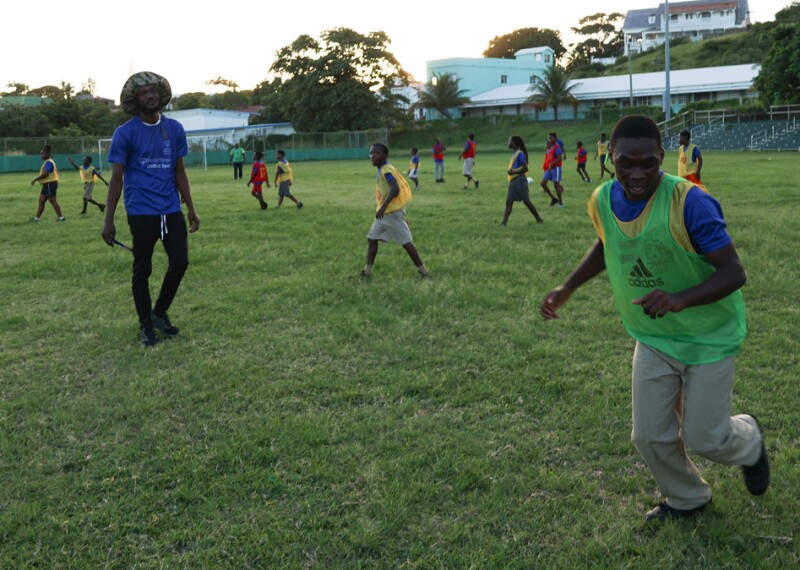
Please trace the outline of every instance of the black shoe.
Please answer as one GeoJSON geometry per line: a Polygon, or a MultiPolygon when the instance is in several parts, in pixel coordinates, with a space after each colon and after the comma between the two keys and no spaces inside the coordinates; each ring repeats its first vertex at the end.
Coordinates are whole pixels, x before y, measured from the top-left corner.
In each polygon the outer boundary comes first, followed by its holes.
{"type": "Polygon", "coordinates": [[[268,204],[266,202],[262,202],[264,203],[261,203],[261,208],[262,210],[266,210],[268,208],[268,204]]]}
{"type": "Polygon", "coordinates": [[[149,323],[141,325],[140,330],[140,340],[144,346],[153,346],[157,344],[158,340],[156,336],[154,328],[152,323],[149,323]]]}
{"type": "Polygon", "coordinates": [[[711,502],[711,500],[707,501],[709,502],[692,509],[678,509],[671,507],[665,502],[660,503],[657,507],[647,512],[645,516],[645,520],[660,520],[692,517],[699,512],[702,512],[711,502]]]}
{"type": "Polygon", "coordinates": [[[550,206],[552,207],[553,206],[559,203],[557,198],[551,198],[550,206]]]}
{"type": "Polygon", "coordinates": [[[480,182],[479,180],[475,180],[475,188],[476,190],[479,189],[480,182]]]}
{"type": "Polygon", "coordinates": [[[101,213],[104,212],[105,208],[106,208],[105,204],[99,204],[99,208],[101,213]]]}
{"type": "Polygon", "coordinates": [[[179,333],[179,329],[173,325],[166,314],[159,316],[155,313],[151,311],[152,326],[159,330],[166,335],[170,337],[175,337],[179,333]]]}
{"type": "Polygon", "coordinates": [[[302,202],[298,202],[297,207],[297,209],[301,209],[303,208],[303,204],[302,202]]]}
{"type": "Polygon", "coordinates": [[[748,490],[752,495],[759,496],[765,494],[770,482],[770,468],[766,449],[763,440],[763,431],[757,419],[751,415],[755,421],[762,435],[761,452],[759,459],[753,466],[742,466],[743,475],[745,484],[748,490]]]}

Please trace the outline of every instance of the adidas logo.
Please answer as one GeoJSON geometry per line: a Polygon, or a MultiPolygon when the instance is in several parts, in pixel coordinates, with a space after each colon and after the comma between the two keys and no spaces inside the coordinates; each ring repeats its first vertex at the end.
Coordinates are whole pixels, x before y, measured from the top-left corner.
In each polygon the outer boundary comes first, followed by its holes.
{"type": "Polygon", "coordinates": [[[629,285],[633,287],[653,287],[662,286],[664,283],[662,278],[656,277],[649,271],[640,258],[639,257],[630,274],[629,285]]]}

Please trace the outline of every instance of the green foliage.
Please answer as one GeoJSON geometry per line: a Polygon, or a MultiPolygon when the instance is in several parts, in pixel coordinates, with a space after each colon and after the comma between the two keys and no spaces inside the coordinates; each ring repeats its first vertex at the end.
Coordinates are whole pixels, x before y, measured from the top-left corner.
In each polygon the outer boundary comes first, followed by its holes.
{"type": "Polygon", "coordinates": [[[800,103],[800,48],[800,20],[787,23],[779,23],[770,33],[771,47],[764,58],[760,72],[755,81],[755,86],[759,91],[760,97],[767,105],[774,104],[789,104],[800,103]]]}
{"type": "Polygon", "coordinates": [[[4,136],[11,137],[36,137],[47,136],[50,131],[50,125],[49,121],[39,108],[13,104],[6,104],[0,111],[0,131],[4,136]]]}
{"type": "Polygon", "coordinates": [[[776,13],[775,20],[778,23],[783,23],[800,22],[800,2],[796,1],[785,7],[776,13]]]}
{"type": "Polygon", "coordinates": [[[625,15],[615,12],[610,14],[598,13],[579,19],[579,26],[571,28],[572,32],[587,39],[573,45],[570,57],[569,69],[573,71],[584,70],[589,71],[593,70],[592,58],[608,58],[620,56],[624,51],[624,40],[621,25],[625,15]]]}
{"type": "Polygon", "coordinates": [[[529,27],[515,30],[507,34],[494,37],[489,43],[488,47],[483,53],[483,57],[490,58],[496,58],[513,59],[516,52],[523,49],[537,47],[548,46],[554,50],[556,58],[560,58],[567,51],[561,40],[559,31],[543,28],[529,27]]]}
{"type": "Polygon", "coordinates": [[[452,118],[452,110],[469,101],[469,97],[465,96],[466,90],[459,89],[459,79],[449,74],[435,74],[431,81],[425,85],[424,90],[420,92],[419,106],[430,109],[434,109],[447,119],[452,118]]]}
{"type": "MultiPolygon", "coordinates": [[[[740,468],[697,461],[715,494],[711,507],[696,519],[646,526],[642,514],[660,500],[654,480],[630,441],[630,366],[634,343],[623,331],[604,275],[576,291],[556,322],[543,322],[536,309],[546,293],[566,276],[596,237],[585,207],[594,185],[581,184],[573,168],[564,167],[566,209],[544,208],[545,225],[537,226],[525,208],[516,205],[506,228],[501,226],[509,151],[478,154],[475,170],[482,187],[464,192],[455,160],[446,157],[447,183],[437,185],[421,139],[422,185],[407,208],[415,243],[435,278],[421,283],[407,255],[397,244],[381,245],[371,283],[357,280],[367,250],[365,236],[374,215],[374,170],[367,161],[294,163],[294,191],[306,207],[274,209],[274,190],[266,190],[271,207],[263,213],[243,183],[233,185],[229,167],[188,171],[202,229],[189,237],[191,263],[170,314],[182,334],[147,351],[136,342],[136,320],[130,290],[131,255],[99,240],[103,217],[96,208],[78,217],[83,187],[75,171],[63,172],[58,196],[68,221],[58,225],[49,206],[39,224],[26,224],[37,203],[30,174],[0,175],[0,265],[3,269],[0,311],[0,506],[0,568],[313,568],[524,568],[539,569],[630,568],[790,568],[797,567],[800,499],[797,369],[800,365],[800,309],[797,302],[797,189],[785,181],[798,162],[796,153],[704,153],[703,180],[720,202],[745,268],[748,338],[737,358],[733,413],[757,413],[764,427],[776,484],[762,497],[751,497],[743,487],[740,468]]],[[[155,295],[167,264],[159,246],[150,283],[155,295]]],[[[496,138],[538,127],[499,120],[496,138]]],[[[590,152],[600,126],[584,124],[581,137],[590,152]]],[[[118,239],[130,238],[122,209],[117,212],[118,239]]],[[[407,149],[391,148],[393,162],[405,166],[407,149]]],[[[669,152],[664,169],[673,172],[678,157],[669,152]]],[[[531,191],[533,202],[543,206],[542,193],[531,191]]],[[[590,155],[589,174],[600,172],[590,155]]]]}
{"type": "Polygon", "coordinates": [[[578,104],[576,99],[571,92],[577,85],[569,85],[571,77],[568,71],[563,67],[555,64],[546,69],[542,77],[537,77],[529,90],[536,92],[529,97],[528,101],[544,108],[548,107],[552,107],[554,111],[554,119],[558,121],[558,109],[560,105],[568,104],[571,105],[578,104]]]}
{"type": "Polygon", "coordinates": [[[202,92],[192,92],[190,93],[186,93],[178,97],[173,98],[172,102],[172,108],[175,110],[183,110],[203,108],[209,108],[209,96],[202,92]]]}
{"type": "Polygon", "coordinates": [[[62,99],[37,107],[10,105],[0,110],[0,131],[6,137],[55,136],[78,136],[85,135],[110,136],[117,127],[128,119],[126,114],[113,112],[103,103],[90,100],[62,99]]]}
{"type": "Polygon", "coordinates": [[[390,91],[396,80],[407,81],[408,75],[388,49],[390,40],[384,32],[359,33],[346,27],[323,31],[320,40],[302,34],[291,44],[280,49],[270,70],[282,76],[283,82],[277,91],[276,103],[284,115],[289,118],[298,131],[310,131],[360,130],[391,125],[402,115],[399,97],[390,91]]]}

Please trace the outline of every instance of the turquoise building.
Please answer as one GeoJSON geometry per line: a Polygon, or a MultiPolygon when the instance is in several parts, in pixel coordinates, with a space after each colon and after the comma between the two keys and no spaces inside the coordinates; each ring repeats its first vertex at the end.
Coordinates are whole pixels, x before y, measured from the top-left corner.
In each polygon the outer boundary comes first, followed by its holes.
{"type": "MultiPolygon", "coordinates": [[[[546,46],[522,49],[516,52],[514,59],[492,58],[454,58],[426,61],[426,82],[431,82],[435,76],[449,74],[459,80],[459,88],[465,91],[465,96],[470,97],[507,85],[532,84],[535,78],[543,75],[544,71],[554,63],[555,50],[546,46]]],[[[427,117],[431,119],[438,118],[438,113],[433,110],[427,110],[427,117]]],[[[453,116],[460,116],[456,109],[453,116]]]]}

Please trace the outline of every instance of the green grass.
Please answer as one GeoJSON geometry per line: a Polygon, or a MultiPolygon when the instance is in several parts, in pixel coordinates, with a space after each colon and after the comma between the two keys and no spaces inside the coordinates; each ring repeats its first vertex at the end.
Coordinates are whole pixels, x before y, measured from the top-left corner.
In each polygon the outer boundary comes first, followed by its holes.
{"type": "MultiPolygon", "coordinates": [[[[800,479],[797,410],[798,335],[796,187],[786,179],[796,166],[797,154],[706,152],[703,179],[721,202],[750,279],[745,289],[750,334],[739,358],[734,410],[756,413],[766,430],[775,482],[765,497],[753,498],[745,492],[739,469],[698,461],[715,494],[713,507],[697,519],[647,527],[642,514],[660,499],[652,478],[629,440],[631,341],[621,329],[604,276],[577,292],[555,322],[538,317],[538,303],[580,259],[595,237],[583,207],[591,191],[569,167],[565,210],[551,210],[536,191],[532,193],[547,222],[541,227],[518,205],[505,228],[501,225],[508,154],[479,154],[476,170],[482,189],[463,192],[455,160],[447,160],[447,184],[432,185],[432,162],[424,158],[421,188],[408,209],[415,242],[435,278],[420,282],[406,254],[394,244],[381,247],[371,282],[358,281],[374,206],[374,170],[367,162],[297,163],[295,190],[307,207],[277,209],[272,189],[265,213],[225,168],[189,171],[202,229],[190,237],[191,265],[169,316],[183,330],[178,338],[148,350],[138,345],[130,284],[130,254],[102,243],[98,210],[79,217],[81,185],[66,171],[58,194],[68,222],[58,225],[50,208],[40,224],[28,224],[38,196],[27,175],[0,175],[0,299],[0,568],[361,568],[796,567],[800,479]]],[[[163,274],[166,256],[156,251],[153,289],[163,274]]],[[[129,242],[124,216],[117,213],[118,238],[129,242]]]]}

